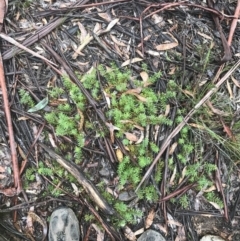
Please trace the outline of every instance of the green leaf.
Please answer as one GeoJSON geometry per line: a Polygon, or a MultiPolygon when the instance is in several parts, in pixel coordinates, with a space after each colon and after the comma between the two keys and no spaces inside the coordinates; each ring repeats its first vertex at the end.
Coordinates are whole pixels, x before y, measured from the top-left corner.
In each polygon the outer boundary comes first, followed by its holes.
{"type": "Polygon", "coordinates": [[[36,105],[32,108],[31,108],[27,111],[30,113],[38,111],[45,108],[48,103],[48,96],[42,100],[36,105]]]}

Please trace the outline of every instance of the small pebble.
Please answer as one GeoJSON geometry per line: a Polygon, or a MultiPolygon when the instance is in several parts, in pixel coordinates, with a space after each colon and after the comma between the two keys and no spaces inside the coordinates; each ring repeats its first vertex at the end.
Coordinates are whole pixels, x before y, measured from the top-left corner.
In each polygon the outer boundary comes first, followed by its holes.
{"type": "Polygon", "coordinates": [[[165,238],[159,233],[153,230],[148,230],[144,232],[137,240],[138,241],[165,241],[165,238]]]}
{"type": "Polygon", "coordinates": [[[135,192],[131,191],[127,192],[125,191],[120,193],[118,198],[120,199],[118,200],[125,201],[129,201],[133,200],[136,196],[135,192]]]}
{"type": "Polygon", "coordinates": [[[202,237],[200,241],[225,241],[225,240],[218,236],[210,235],[204,235],[206,236],[202,237]]]}

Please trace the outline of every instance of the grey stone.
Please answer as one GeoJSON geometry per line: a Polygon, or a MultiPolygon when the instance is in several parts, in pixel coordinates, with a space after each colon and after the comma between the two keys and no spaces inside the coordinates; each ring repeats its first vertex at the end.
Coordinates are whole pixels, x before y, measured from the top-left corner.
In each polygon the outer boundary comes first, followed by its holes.
{"type": "Polygon", "coordinates": [[[225,240],[218,236],[212,235],[206,235],[202,237],[200,241],[225,241],[225,240]]]}
{"type": "Polygon", "coordinates": [[[130,201],[136,197],[136,196],[135,192],[131,191],[128,192],[124,191],[125,192],[121,192],[118,197],[119,200],[124,201],[130,201]]]}
{"type": "Polygon", "coordinates": [[[148,230],[146,231],[139,237],[137,241],[165,241],[165,238],[159,233],[153,230],[148,230]]]}
{"type": "Polygon", "coordinates": [[[52,214],[50,219],[49,232],[49,241],[79,241],[80,236],[79,223],[77,218],[73,211],[69,208],[65,207],[61,207],[61,208],[55,210],[52,214]]]}

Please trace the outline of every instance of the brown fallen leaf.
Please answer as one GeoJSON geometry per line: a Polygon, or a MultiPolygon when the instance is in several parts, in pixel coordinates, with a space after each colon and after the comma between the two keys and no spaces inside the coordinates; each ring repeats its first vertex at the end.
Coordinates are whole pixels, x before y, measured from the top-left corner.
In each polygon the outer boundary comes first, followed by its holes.
{"type": "Polygon", "coordinates": [[[229,114],[222,111],[214,107],[210,101],[208,101],[210,100],[206,101],[207,106],[210,108],[213,113],[218,115],[221,116],[229,116],[229,114]]]}
{"type": "Polygon", "coordinates": [[[119,46],[123,47],[128,46],[126,44],[119,40],[113,35],[110,35],[111,38],[113,42],[119,46]]]}
{"type": "Polygon", "coordinates": [[[178,47],[178,43],[171,42],[173,43],[167,43],[161,44],[155,47],[157,49],[155,50],[161,51],[168,50],[176,47],[177,45],[178,47]]]}
{"type": "Polygon", "coordinates": [[[169,183],[172,187],[174,184],[175,176],[176,178],[177,169],[176,164],[174,168],[174,169],[169,182],[169,183]]]}
{"type": "Polygon", "coordinates": [[[134,89],[130,89],[123,93],[126,94],[140,94],[142,90],[142,88],[140,87],[134,89]]]}
{"type": "Polygon", "coordinates": [[[153,21],[154,19],[154,24],[158,25],[159,28],[160,26],[160,28],[164,26],[165,26],[166,23],[161,15],[155,14],[153,14],[152,17],[153,21]]]}
{"type": "Polygon", "coordinates": [[[182,171],[182,174],[179,180],[178,184],[180,184],[183,180],[185,177],[187,170],[187,166],[185,166],[182,171]]]}
{"type": "Polygon", "coordinates": [[[152,209],[149,213],[145,221],[145,228],[147,229],[152,225],[154,217],[155,217],[155,211],[152,209]]]}
{"type": "Polygon", "coordinates": [[[110,22],[112,20],[111,15],[106,12],[102,12],[102,10],[100,9],[96,9],[99,11],[98,14],[99,16],[108,22],[110,22]]]}
{"type": "Polygon", "coordinates": [[[131,241],[136,241],[137,239],[135,235],[131,229],[127,226],[125,226],[124,229],[124,234],[127,239],[131,241]]]}
{"type": "Polygon", "coordinates": [[[144,60],[140,58],[132,58],[134,59],[130,59],[122,63],[121,67],[124,67],[130,64],[131,64],[142,61],[144,60]]]}
{"type": "Polygon", "coordinates": [[[131,133],[127,132],[124,133],[127,139],[134,142],[138,141],[139,138],[135,135],[131,133]]]}
{"type": "Polygon", "coordinates": [[[199,32],[197,32],[199,35],[206,39],[212,40],[212,36],[211,38],[209,35],[199,32]]]}
{"type": "Polygon", "coordinates": [[[122,151],[118,148],[117,150],[116,148],[116,155],[119,162],[121,162],[123,159],[123,155],[122,151]]]}
{"type": "Polygon", "coordinates": [[[142,89],[143,88],[139,87],[138,88],[127,90],[129,91],[124,92],[124,94],[128,94],[136,96],[140,101],[145,102],[148,100],[144,97],[138,94],[141,93],[142,89]]]}
{"type": "Polygon", "coordinates": [[[232,75],[231,78],[233,82],[236,86],[240,88],[240,84],[237,79],[235,79],[232,75]]]}
{"type": "Polygon", "coordinates": [[[173,35],[169,33],[164,33],[170,35],[174,41],[175,42],[165,43],[161,44],[156,46],[155,49],[159,51],[162,51],[171,49],[176,47],[177,45],[178,47],[178,42],[176,38],[175,39],[173,35]]]}
{"type": "Polygon", "coordinates": [[[81,33],[80,38],[80,42],[82,43],[86,37],[88,33],[87,32],[85,28],[81,23],[82,22],[77,22],[79,29],[81,33]]]}
{"type": "Polygon", "coordinates": [[[144,83],[145,82],[146,83],[148,81],[149,77],[148,73],[144,71],[140,72],[140,75],[144,83]]]}
{"type": "Polygon", "coordinates": [[[220,120],[223,126],[224,132],[226,132],[227,136],[234,142],[236,142],[236,139],[232,132],[232,131],[229,126],[227,126],[223,121],[221,117],[220,120]]]}
{"type": "Polygon", "coordinates": [[[173,155],[173,154],[175,150],[178,145],[178,143],[176,142],[172,144],[169,151],[169,155],[173,155]]]}

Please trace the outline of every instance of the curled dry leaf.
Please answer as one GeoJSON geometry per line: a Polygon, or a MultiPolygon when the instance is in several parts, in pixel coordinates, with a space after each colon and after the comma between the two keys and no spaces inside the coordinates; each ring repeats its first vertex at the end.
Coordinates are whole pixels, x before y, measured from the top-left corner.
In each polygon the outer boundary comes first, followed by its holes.
{"type": "Polygon", "coordinates": [[[208,39],[209,40],[213,40],[211,36],[210,38],[210,36],[200,32],[197,32],[198,34],[204,38],[208,39]]]}
{"type": "Polygon", "coordinates": [[[103,89],[103,93],[105,97],[108,107],[109,109],[111,106],[110,97],[103,89]]]}
{"type": "Polygon", "coordinates": [[[90,36],[88,33],[87,35],[83,40],[83,41],[80,45],[75,51],[75,52],[72,56],[73,59],[76,59],[78,55],[82,54],[81,52],[87,45],[87,44],[93,40],[93,36],[90,36]]]}
{"type": "Polygon", "coordinates": [[[136,241],[137,239],[135,235],[131,229],[127,226],[125,226],[124,229],[124,234],[127,239],[131,241],[136,241]]]}
{"type": "Polygon", "coordinates": [[[20,117],[16,120],[19,121],[24,120],[28,120],[30,118],[26,117],[22,116],[23,117],[20,117]]]}
{"type": "Polygon", "coordinates": [[[84,62],[76,61],[77,65],[84,66],[86,66],[90,63],[88,62],[84,62]]]}
{"type": "Polygon", "coordinates": [[[175,144],[174,142],[170,148],[169,153],[169,155],[172,155],[173,154],[175,150],[178,145],[178,144],[176,141],[175,144]]]}
{"type": "Polygon", "coordinates": [[[42,227],[43,232],[42,230],[42,234],[43,233],[42,237],[43,236],[42,240],[46,240],[45,239],[47,235],[47,225],[45,221],[36,214],[34,212],[30,211],[29,213],[28,211],[28,217],[31,217],[32,218],[32,222],[36,222],[40,224],[42,227]]]}
{"type": "Polygon", "coordinates": [[[57,148],[57,146],[54,138],[52,134],[49,133],[48,136],[50,142],[52,147],[57,148]]]}
{"type": "Polygon", "coordinates": [[[144,71],[140,72],[140,75],[144,83],[148,81],[149,77],[148,73],[144,71]]]}
{"type": "Polygon", "coordinates": [[[178,184],[180,184],[182,182],[185,177],[187,169],[187,166],[185,166],[182,171],[182,174],[179,180],[178,184]]]}
{"type": "Polygon", "coordinates": [[[148,100],[144,97],[138,94],[141,93],[142,89],[141,87],[137,87],[139,88],[131,89],[125,92],[125,94],[128,94],[136,96],[140,101],[145,102],[148,100]]]}
{"type": "Polygon", "coordinates": [[[80,38],[80,40],[81,44],[86,37],[88,33],[87,32],[85,28],[81,23],[82,22],[77,22],[79,29],[81,33],[80,38]]]}
{"type": "Polygon", "coordinates": [[[168,221],[169,226],[170,225],[174,225],[180,227],[183,225],[179,222],[175,220],[171,219],[169,220],[168,221]]]}
{"type": "Polygon", "coordinates": [[[130,59],[128,60],[123,63],[122,63],[121,67],[124,67],[130,64],[131,64],[142,61],[144,60],[140,58],[132,58],[134,59],[130,59]]]}
{"type": "Polygon", "coordinates": [[[229,81],[227,79],[227,88],[230,96],[230,100],[234,99],[233,98],[233,92],[230,85],[229,81]]]}
{"type": "Polygon", "coordinates": [[[116,155],[119,162],[121,162],[123,159],[123,155],[122,151],[118,148],[116,151],[116,155]]]}
{"type": "Polygon", "coordinates": [[[136,53],[142,58],[144,58],[144,56],[140,50],[136,49],[136,53]]]}
{"type": "Polygon", "coordinates": [[[74,194],[78,197],[80,193],[80,191],[76,185],[75,183],[71,183],[71,185],[73,189],[74,194]]]}
{"type": "Polygon", "coordinates": [[[153,19],[155,24],[159,26],[157,27],[161,27],[160,28],[164,26],[165,26],[166,23],[165,22],[163,19],[163,17],[157,14],[153,14],[152,16],[152,20],[153,19]]]}
{"type": "Polygon", "coordinates": [[[129,120],[122,120],[119,122],[124,123],[130,123],[134,124],[134,128],[135,127],[140,130],[144,130],[144,128],[138,125],[136,125],[137,124],[133,121],[129,120]]]}
{"type": "Polygon", "coordinates": [[[189,125],[195,128],[197,128],[201,130],[205,130],[206,128],[203,126],[199,124],[193,123],[189,123],[189,125]]]}
{"type": "Polygon", "coordinates": [[[164,33],[170,35],[174,41],[175,42],[168,43],[164,43],[156,46],[155,49],[159,51],[162,51],[171,49],[176,47],[177,45],[178,47],[178,42],[176,38],[174,38],[172,34],[168,33],[164,33]]]}
{"type": "Polygon", "coordinates": [[[224,213],[222,209],[217,203],[213,202],[209,202],[211,201],[208,202],[215,208],[219,210],[222,215],[224,213]]]}
{"type": "Polygon", "coordinates": [[[137,236],[143,233],[145,230],[146,229],[142,228],[134,232],[135,236],[137,236]]]}
{"type": "Polygon", "coordinates": [[[232,131],[229,126],[227,126],[223,121],[221,117],[220,119],[223,126],[224,132],[226,132],[226,133],[231,140],[235,142],[236,140],[235,136],[234,136],[232,131]]]}
{"type": "Polygon", "coordinates": [[[166,107],[164,116],[168,116],[169,112],[170,114],[170,108],[171,110],[170,104],[167,104],[166,107]]]}
{"type": "Polygon", "coordinates": [[[176,176],[177,169],[176,165],[175,165],[172,176],[171,176],[169,184],[172,185],[174,185],[174,181],[176,176]]]}
{"type": "Polygon", "coordinates": [[[111,38],[113,42],[119,46],[124,47],[127,45],[125,44],[121,41],[117,39],[114,35],[110,35],[111,38]]]}
{"type": "Polygon", "coordinates": [[[136,96],[139,100],[143,102],[147,102],[147,99],[144,97],[138,94],[132,93],[132,95],[136,96]]]}
{"type": "Polygon", "coordinates": [[[235,79],[232,75],[231,78],[234,84],[239,88],[240,88],[240,85],[237,79],[235,79]]]}
{"type": "Polygon", "coordinates": [[[142,89],[141,87],[137,87],[139,88],[131,89],[125,92],[125,94],[137,94],[141,93],[142,89]]]}
{"type": "Polygon", "coordinates": [[[34,231],[33,220],[32,216],[28,214],[27,217],[26,222],[26,226],[27,232],[28,232],[33,235],[34,231]]]}
{"type": "Polygon", "coordinates": [[[131,133],[127,132],[124,133],[127,139],[134,142],[137,142],[139,138],[135,135],[131,133]]]}
{"type": "Polygon", "coordinates": [[[100,32],[101,28],[101,24],[100,23],[96,23],[94,27],[93,32],[98,35],[100,32]]]}
{"type": "Polygon", "coordinates": [[[111,21],[108,25],[105,31],[104,29],[104,32],[109,32],[119,21],[119,19],[115,19],[111,21]]]}
{"type": "Polygon", "coordinates": [[[110,15],[111,14],[109,14],[106,12],[102,12],[102,10],[98,8],[96,9],[99,11],[98,14],[99,16],[108,22],[110,22],[112,19],[110,15]]]}
{"type": "Polygon", "coordinates": [[[139,131],[141,132],[140,138],[138,140],[135,144],[140,144],[144,139],[144,131],[143,130],[139,131]]]}
{"type": "Polygon", "coordinates": [[[169,70],[168,74],[170,75],[174,75],[176,71],[176,66],[173,66],[169,68],[169,70]]]}
{"type": "Polygon", "coordinates": [[[155,217],[155,211],[152,209],[149,213],[145,221],[145,228],[147,229],[152,225],[154,217],[155,217]]]}
{"type": "MultiPolygon", "coordinates": [[[[145,42],[146,41],[150,39],[152,35],[146,35],[148,36],[144,37],[143,41],[145,42]]],[[[141,47],[141,43],[139,43],[137,47],[140,48],[141,47]]]]}
{"type": "Polygon", "coordinates": [[[211,192],[216,190],[216,186],[214,185],[213,185],[207,189],[201,191],[208,193],[206,192],[211,192]]]}

